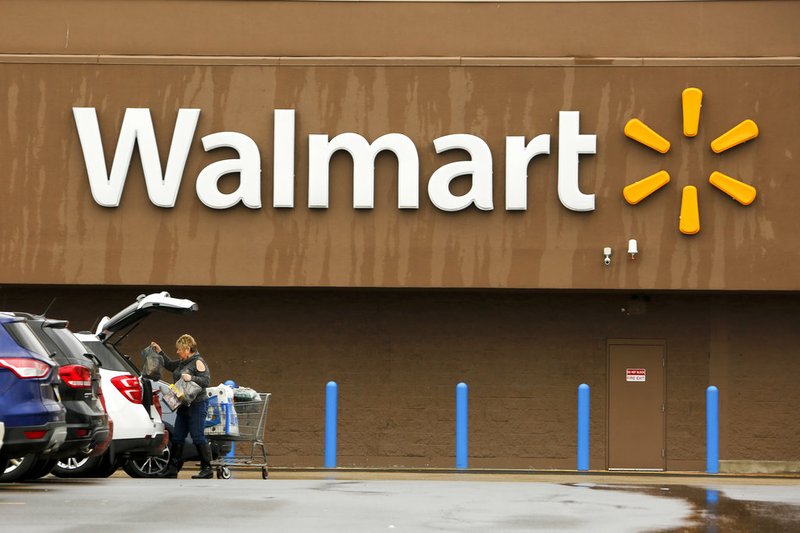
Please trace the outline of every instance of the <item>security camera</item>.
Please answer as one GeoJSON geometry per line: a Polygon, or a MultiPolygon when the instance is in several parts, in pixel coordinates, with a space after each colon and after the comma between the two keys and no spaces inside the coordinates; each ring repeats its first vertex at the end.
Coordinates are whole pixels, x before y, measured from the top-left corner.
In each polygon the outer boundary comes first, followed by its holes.
{"type": "Polygon", "coordinates": [[[603,253],[604,255],[604,265],[608,267],[611,263],[611,257],[612,251],[611,247],[604,247],[603,253]]]}

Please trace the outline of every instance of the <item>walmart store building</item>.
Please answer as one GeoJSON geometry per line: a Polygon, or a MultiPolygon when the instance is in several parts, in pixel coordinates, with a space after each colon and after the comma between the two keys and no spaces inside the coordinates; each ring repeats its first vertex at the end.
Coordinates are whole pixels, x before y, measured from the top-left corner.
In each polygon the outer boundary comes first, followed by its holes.
{"type": "Polygon", "coordinates": [[[575,468],[578,384],[591,386],[591,469],[705,469],[705,389],[712,384],[720,390],[720,457],[723,472],[800,470],[800,344],[799,203],[800,3],[789,1],[447,2],[275,1],[5,1],[0,7],[0,154],[3,188],[0,212],[0,305],[7,310],[48,311],[81,330],[128,304],[138,293],[164,289],[200,303],[195,317],[152,317],[122,345],[133,356],[152,338],[166,345],[184,331],[194,333],[217,381],[229,379],[273,394],[267,437],[272,466],[322,466],[326,382],[339,383],[339,466],[454,467],[455,385],[469,384],[469,465],[474,468],[575,468]]]}

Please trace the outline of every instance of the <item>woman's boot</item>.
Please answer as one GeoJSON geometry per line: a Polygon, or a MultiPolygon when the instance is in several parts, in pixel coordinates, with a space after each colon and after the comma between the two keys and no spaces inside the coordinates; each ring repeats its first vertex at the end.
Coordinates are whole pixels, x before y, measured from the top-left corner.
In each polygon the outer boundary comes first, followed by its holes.
{"type": "Polygon", "coordinates": [[[201,469],[197,475],[192,476],[193,479],[209,479],[213,477],[213,471],[211,466],[212,454],[210,444],[208,442],[197,446],[200,457],[200,463],[201,469]]]}

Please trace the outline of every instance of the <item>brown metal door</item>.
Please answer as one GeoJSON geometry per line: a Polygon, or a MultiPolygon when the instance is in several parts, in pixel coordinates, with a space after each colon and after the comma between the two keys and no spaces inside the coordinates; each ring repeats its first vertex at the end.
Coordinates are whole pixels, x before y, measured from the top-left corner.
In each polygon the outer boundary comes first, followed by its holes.
{"type": "Polygon", "coordinates": [[[608,469],[643,470],[665,470],[664,444],[665,440],[665,343],[657,341],[648,342],[634,341],[609,341],[608,350],[609,356],[608,375],[609,385],[608,438],[608,469]]]}

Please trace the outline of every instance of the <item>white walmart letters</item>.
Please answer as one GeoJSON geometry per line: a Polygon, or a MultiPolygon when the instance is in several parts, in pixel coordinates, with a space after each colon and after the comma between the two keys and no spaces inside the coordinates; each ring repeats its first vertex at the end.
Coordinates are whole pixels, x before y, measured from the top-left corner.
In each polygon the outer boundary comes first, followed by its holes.
{"type": "Polygon", "coordinates": [[[353,159],[354,165],[353,208],[358,209],[372,209],[374,205],[374,161],[379,152],[386,150],[393,152],[398,158],[398,207],[402,209],[415,209],[419,207],[419,163],[417,150],[413,142],[405,135],[394,133],[383,135],[370,144],[360,135],[353,133],[342,133],[330,141],[327,135],[309,134],[309,197],[308,204],[310,208],[328,208],[329,190],[329,161],[334,152],[340,150],[348,151],[353,159]]]}
{"type": "Polygon", "coordinates": [[[215,162],[203,169],[198,176],[196,184],[196,191],[199,198],[206,206],[217,209],[226,209],[232,207],[241,201],[245,206],[256,209],[261,207],[261,189],[260,185],[261,169],[260,152],[255,142],[249,137],[243,134],[234,132],[222,132],[209,135],[202,138],[203,145],[205,151],[223,147],[233,148],[240,154],[241,158],[215,162]],[[218,182],[221,177],[230,173],[240,173],[240,186],[234,193],[225,194],[218,190],[218,182]]]}
{"type": "Polygon", "coordinates": [[[583,194],[579,188],[579,154],[596,154],[596,135],[579,135],[579,126],[580,116],[578,111],[561,111],[559,115],[559,144],[558,167],[558,195],[562,204],[569,209],[575,211],[591,211],[595,210],[594,194],[583,194]]]}
{"type": "Polygon", "coordinates": [[[493,210],[492,193],[492,156],[488,145],[480,138],[465,134],[456,134],[434,139],[434,145],[437,153],[441,153],[449,150],[460,149],[467,151],[473,160],[450,163],[443,166],[434,172],[429,181],[428,187],[429,197],[436,207],[444,211],[458,211],[466,208],[473,203],[481,210],[493,210]],[[451,181],[456,177],[472,174],[472,189],[463,196],[455,196],[451,194],[449,187],[451,181]]]}
{"type": "Polygon", "coordinates": [[[200,109],[180,109],[178,115],[168,158],[166,172],[162,177],[162,169],[149,109],[130,108],[125,111],[110,176],[108,175],[96,112],[94,108],[75,108],[73,113],[78,131],[93,197],[100,206],[115,207],[119,205],[135,143],[138,143],[149,198],[154,205],[168,208],[174,206],[191,144],[200,113],[200,109]]]}
{"type": "MultiPolygon", "coordinates": [[[[149,200],[156,206],[167,208],[174,207],[191,145],[200,115],[200,109],[179,109],[168,156],[166,170],[163,174],[153,125],[149,109],[127,108],[124,116],[110,174],[107,170],[101,136],[95,108],[74,107],[73,111],[93,198],[100,206],[117,207],[120,203],[134,147],[138,143],[149,200]]],[[[375,158],[382,151],[392,152],[398,160],[398,209],[419,209],[419,155],[412,139],[400,133],[384,134],[370,143],[361,134],[342,133],[329,140],[328,134],[309,134],[308,207],[325,209],[329,207],[329,165],[334,152],[347,151],[353,159],[353,208],[358,209],[374,209],[375,158]]],[[[459,211],[474,205],[481,210],[493,210],[492,151],[483,139],[470,134],[453,134],[434,139],[433,144],[437,154],[452,150],[464,150],[470,155],[469,160],[445,164],[433,172],[428,182],[428,197],[437,208],[444,211],[459,211]],[[453,179],[467,175],[471,177],[472,187],[465,195],[454,196],[449,189],[453,179]]],[[[251,209],[261,208],[261,156],[257,144],[248,136],[235,132],[219,132],[203,136],[202,141],[205,152],[224,147],[236,149],[240,158],[217,161],[202,169],[196,180],[196,193],[203,204],[213,209],[228,209],[240,203],[251,209]],[[223,175],[239,173],[239,187],[232,193],[221,193],[218,184],[223,175]]],[[[558,194],[560,202],[568,209],[575,211],[594,211],[594,194],[582,194],[579,185],[579,155],[596,153],[596,134],[580,134],[580,114],[576,111],[561,111],[559,115],[558,194]]],[[[293,208],[295,192],[295,109],[274,110],[273,208],[293,208]]],[[[527,210],[527,166],[535,156],[550,154],[550,134],[535,136],[526,146],[524,136],[506,136],[505,210],[527,210]]]]}

